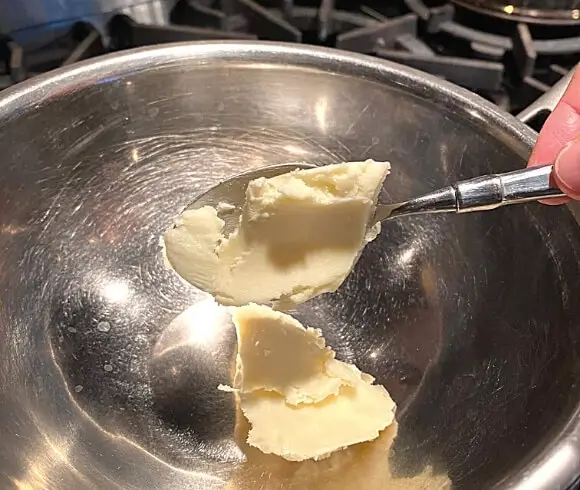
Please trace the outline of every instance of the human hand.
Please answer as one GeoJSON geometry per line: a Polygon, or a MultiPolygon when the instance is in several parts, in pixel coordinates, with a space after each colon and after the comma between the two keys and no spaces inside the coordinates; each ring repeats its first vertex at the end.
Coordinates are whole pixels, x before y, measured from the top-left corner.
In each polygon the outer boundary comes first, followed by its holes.
{"type": "MultiPolygon", "coordinates": [[[[554,162],[553,180],[556,186],[573,199],[580,200],[580,69],[577,69],[564,95],[552,113],[548,118],[540,132],[538,139],[527,166],[539,165],[554,162]]],[[[562,204],[568,200],[564,199],[550,199],[542,202],[548,204],[562,204]]]]}

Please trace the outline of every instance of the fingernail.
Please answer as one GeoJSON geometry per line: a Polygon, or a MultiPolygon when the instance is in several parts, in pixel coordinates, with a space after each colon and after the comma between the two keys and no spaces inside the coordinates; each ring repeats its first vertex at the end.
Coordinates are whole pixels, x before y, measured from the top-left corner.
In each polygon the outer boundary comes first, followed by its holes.
{"type": "Polygon", "coordinates": [[[554,171],[556,179],[563,191],[570,195],[570,197],[576,198],[580,197],[580,139],[576,139],[564,147],[558,155],[554,167],[554,171]]]}

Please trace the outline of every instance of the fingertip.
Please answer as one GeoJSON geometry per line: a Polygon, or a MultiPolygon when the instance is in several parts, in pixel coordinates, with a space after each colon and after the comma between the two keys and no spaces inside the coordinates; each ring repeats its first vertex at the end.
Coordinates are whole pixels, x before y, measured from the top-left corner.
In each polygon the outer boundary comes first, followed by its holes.
{"type": "Polygon", "coordinates": [[[543,199],[539,201],[539,202],[546,205],[553,206],[561,205],[565,204],[569,202],[569,198],[563,197],[559,198],[543,199]]]}
{"type": "Polygon", "coordinates": [[[576,200],[580,200],[580,139],[577,138],[565,146],[558,155],[554,164],[553,178],[556,185],[571,198],[576,200]]]}
{"type": "Polygon", "coordinates": [[[580,69],[577,69],[565,93],[555,109],[547,119],[543,126],[528,162],[528,166],[535,166],[554,162],[560,152],[566,144],[575,138],[580,134],[580,69]]]}

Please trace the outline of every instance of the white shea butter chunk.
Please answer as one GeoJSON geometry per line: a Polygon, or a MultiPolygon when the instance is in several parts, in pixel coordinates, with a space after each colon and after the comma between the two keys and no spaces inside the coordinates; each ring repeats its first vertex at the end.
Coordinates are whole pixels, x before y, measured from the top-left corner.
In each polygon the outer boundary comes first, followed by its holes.
{"type": "Polygon", "coordinates": [[[369,160],[362,162],[350,162],[291,172],[270,178],[259,178],[249,183],[239,223],[235,231],[228,237],[222,236],[223,222],[209,207],[186,212],[164,238],[167,256],[171,265],[182,277],[212,294],[222,304],[240,306],[251,302],[265,304],[273,303],[280,308],[290,308],[322,293],[335,291],[348,275],[365,245],[376,237],[380,229],[378,224],[369,229],[369,222],[374,212],[377,197],[390,167],[389,163],[369,160]]]}
{"type": "Polygon", "coordinates": [[[222,229],[225,223],[217,216],[217,211],[213,208],[207,206],[200,209],[186,211],[175,221],[175,226],[165,232],[162,242],[165,248],[165,255],[167,260],[180,276],[189,282],[206,291],[212,291],[216,272],[219,266],[219,259],[215,252],[216,247],[222,235],[222,229]]]}
{"type": "Polygon", "coordinates": [[[326,346],[320,331],[302,326],[296,319],[265,306],[252,304],[234,309],[233,318],[238,338],[238,355],[234,388],[238,393],[242,411],[251,426],[246,442],[266,453],[272,453],[291,461],[326,458],[333,452],[355,444],[376,439],[381,431],[393,423],[396,406],[384,387],[373,384],[373,377],[358,370],[355,366],[336,360],[334,352],[326,346]]]}

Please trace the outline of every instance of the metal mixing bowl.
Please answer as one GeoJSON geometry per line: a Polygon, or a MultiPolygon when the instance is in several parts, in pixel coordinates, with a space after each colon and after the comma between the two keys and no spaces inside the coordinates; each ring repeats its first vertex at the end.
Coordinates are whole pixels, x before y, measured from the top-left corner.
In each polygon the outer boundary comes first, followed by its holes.
{"type": "MultiPolygon", "coordinates": [[[[318,48],[255,43],[206,43],[149,48],[107,56],[41,76],[2,93],[0,103],[0,487],[36,489],[220,489],[243,458],[233,439],[235,412],[233,401],[215,388],[229,379],[236,335],[203,293],[187,285],[163,264],[158,237],[188,202],[221,180],[251,168],[290,161],[321,164],[365,158],[389,159],[394,167],[380,199],[398,201],[463,178],[524,166],[536,135],[527,127],[474,95],[422,73],[371,58],[318,48]],[[192,317],[203,329],[188,330],[192,317]]],[[[530,204],[475,215],[414,217],[385,224],[383,233],[366,249],[356,269],[337,293],[322,296],[302,307],[295,315],[309,326],[321,328],[341,359],[354,362],[388,388],[399,405],[399,433],[392,456],[401,472],[412,474],[431,464],[447,473],[457,488],[564,489],[580,471],[580,302],[580,228],[569,209],[530,204]]]]}

